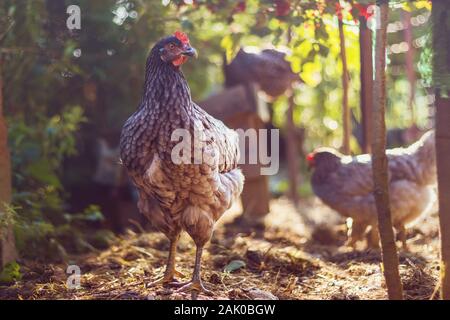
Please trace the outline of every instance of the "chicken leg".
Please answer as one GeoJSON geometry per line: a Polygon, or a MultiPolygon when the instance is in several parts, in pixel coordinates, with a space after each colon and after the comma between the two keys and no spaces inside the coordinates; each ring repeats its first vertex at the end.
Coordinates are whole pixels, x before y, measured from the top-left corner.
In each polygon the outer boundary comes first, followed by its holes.
{"type": "Polygon", "coordinates": [[[348,239],[346,243],[346,247],[347,246],[354,248],[356,247],[356,243],[364,238],[364,235],[367,228],[367,224],[352,218],[348,218],[346,222],[348,228],[348,232],[347,233],[348,239]]]}
{"type": "Polygon", "coordinates": [[[406,229],[404,225],[400,225],[397,229],[398,229],[398,236],[399,238],[402,243],[402,247],[404,251],[409,251],[408,245],[407,244],[407,236],[406,229]]]}
{"type": "Polygon", "coordinates": [[[186,283],[179,283],[181,284],[176,283],[173,285],[181,287],[176,292],[191,292],[191,296],[193,300],[196,300],[199,293],[202,292],[208,295],[212,295],[213,292],[205,288],[201,279],[201,261],[203,250],[203,246],[199,246],[197,245],[194,270],[193,273],[192,280],[186,283]]]}
{"type": "Polygon", "coordinates": [[[371,225],[369,232],[367,234],[367,244],[368,248],[378,250],[376,249],[380,249],[380,244],[379,231],[377,225],[371,225]]]}
{"type": "Polygon", "coordinates": [[[166,269],[163,276],[147,285],[147,287],[151,287],[162,284],[163,285],[171,285],[177,282],[175,276],[183,277],[183,274],[175,269],[175,259],[179,237],[179,235],[170,240],[170,247],[168,259],[166,266],[166,269]]]}

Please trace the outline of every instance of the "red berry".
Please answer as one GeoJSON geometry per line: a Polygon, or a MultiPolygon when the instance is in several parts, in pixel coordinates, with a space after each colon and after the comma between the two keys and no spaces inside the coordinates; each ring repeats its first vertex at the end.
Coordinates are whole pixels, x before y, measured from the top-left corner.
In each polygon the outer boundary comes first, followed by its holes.
{"type": "Polygon", "coordinates": [[[342,20],[343,19],[343,15],[342,13],[343,9],[339,2],[336,2],[335,5],[336,14],[337,14],[339,20],[342,20]]]}
{"type": "Polygon", "coordinates": [[[290,10],[290,5],[289,1],[285,0],[276,0],[275,3],[275,10],[276,16],[280,17],[289,15],[290,10]]]}
{"type": "Polygon", "coordinates": [[[244,12],[246,9],[246,1],[241,1],[239,2],[238,2],[233,11],[235,12],[233,13],[237,13],[244,12]]]}

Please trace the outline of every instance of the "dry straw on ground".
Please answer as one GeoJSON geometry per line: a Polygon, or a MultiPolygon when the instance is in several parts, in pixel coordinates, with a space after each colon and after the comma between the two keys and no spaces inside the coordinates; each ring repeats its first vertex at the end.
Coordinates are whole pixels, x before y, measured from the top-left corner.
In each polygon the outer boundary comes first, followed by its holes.
{"type": "MultiPolygon", "coordinates": [[[[345,247],[345,230],[342,224],[342,219],[315,200],[304,201],[300,214],[285,199],[272,201],[272,213],[266,218],[266,230],[249,230],[232,223],[240,208],[233,208],[217,228],[214,237],[205,254],[203,268],[203,275],[206,285],[215,292],[214,297],[198,296],[202,299],[385,299],[386,295],[381,272],[379,252],[363,250],[363,246],[355,250],[345,247]],[[231,272],[224,272],[225,267],[235,260],[244,262],[245,266],[231,272]],[[315,222],[316,228],[311,230],[303,224],[302,215],[315,222]]],[[[190,294],[178,294],[167,288],[146,288],[147,284],[163,273],[169,242],[159,233],[138,234],[129,232],[117,240],[108,250],[90,255],[73,257],[73,261],[82,268],[81,289],[68,289],[66,285],[67,275],[65,271],[68,264],[50,265],[22,260],[23,279],[12,286],[0,287],[0,299],[190,299],[190,294]]],[[[438,222],[435,214],[426,218],[409,231],[409,251],[400,254],[401,271],[406,297],[410,299],[430,299],[438,277],[438,222]]],[[[191,276],[195,246],[186,235],[181,242],[177,259],[178,270],[184,274],[184,281],[191,276]]]]}

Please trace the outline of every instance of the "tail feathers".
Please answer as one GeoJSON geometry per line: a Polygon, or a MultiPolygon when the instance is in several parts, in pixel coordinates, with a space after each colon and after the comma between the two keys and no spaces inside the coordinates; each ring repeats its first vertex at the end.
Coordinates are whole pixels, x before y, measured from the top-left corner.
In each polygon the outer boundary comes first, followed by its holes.
{"type": "Polygon", "coordinates": [[[434,153],[435,151],[435,132],[436,131],[433,130],[426,132],[420,139],[409,147],[407,148],[411,153],[422,154],[427,154],[434,153]]]}
{"type": "Polygon", "coordinates": [[[193,239],[198,246],[203,246],[211,237],[215,223],[239,196],[243,190],[244,177],[240,169],[234,169],[234,170],[224,173],[219,174],[220,184],[216,196],[218,201],[216,210],[212,209],[207,210],[198,206],[188,206],[183,212],[181,216],[181,223],[183,227],[193,239]]]}
{"type": "Polygon", "coordinates": [[[401,174],[402,175],[407,175],[408,180],[413,180],[420,185],[431,185],[436,183],[437,176],[436,169],[435,133],[433,130],[424,134],[421,139],[405,149],[400,148],[389,150],[391,171],[394,176],[401,174]]]}
{"type": "Polygon", "coordinates": [[[244,183],[244,177],[240,169],[238,168],[225,173],[220,174],[220,184],[218,192],[218,196],[221,204],[225,209],[229,209],[235,200],[237,200],[242,192],[244,183]]]}
{"type": "Polygon", "coordinates": [[[434,130],[428,132],[424,134],[420,140],[410,147],[415,151],[413,155],[418,165],[420,174],[420,181],[424,184],[435,184],[437,180],[436,156],[435,143],[435,134],[434,130]]]}
{"type": "Polygon", "coordinates": [[[240,169],[235,169],[231,171],[222,175],[222,182],[224,182],[224,179],[228,179],[232,195],[232,201],[234,201],[239,198],[240,194],[242,193],[245,179],[240,169]]]}

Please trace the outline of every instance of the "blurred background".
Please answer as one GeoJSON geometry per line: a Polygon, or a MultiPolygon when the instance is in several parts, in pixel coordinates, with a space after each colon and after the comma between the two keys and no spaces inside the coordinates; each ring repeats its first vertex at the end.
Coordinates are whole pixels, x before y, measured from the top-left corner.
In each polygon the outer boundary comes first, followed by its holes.
{"type": "MultiPolygon", "coordinates": [[[[194,100],[207,110],[211,101],[227,101],[232,94],[227,91],[239,84],[251,89],[251,99],[243,93],[248,105],[243,119],[239,110],[223,109],[209,111],[233,127],[279,128],[281,132],[280,151],[281,167],[278,175],[262,178],[247,168],[248,186],[243,205],[247,215],[262,216],[269,211],[269,199],[286,195],[298,206],[312,194],[304,156],[318,146],[329,146],[342,149],[345,139],[343,111],[343,72],[348,74],[348,107],[352,126],[348,150],[355,154],[368,151],[364,141],[364,112],[368,110],[363,100],[370,100],[362,91],[361,79],[372,76],[361,71],[362,61],[372,61],[372,34],[364,25],[370,15],[365,7],[353,5],[351,1],[341,1],[342,7],[324,1],[302,1],[297,9],[292,0],[246,0],[238,1],[216,0],[132,0],[72,1],[50,0],[3,0],[0,5],[0,70],[3,80],[3,111],[8,124],[8,139],[12,163],[12,201],[8,209],[15,220],[14,229],[19,252],[23,257],[60,260],[70,253],[80,253],[107,247],[111,239],[126,228],[146,229],[146,223],[137,212],[135,192],[118,162],[118,140],[123,123],[136,108],[141,98],[146,56],[156,40],[177,30],[184,30],[200,56],[183,66],[194,100]],[[66,25],[68,6],[73,4],[81,7],[81,30],[69,30],[66,25]],[[286,86],[275,92],[270,89],[286,78],[286,86]],[[265,191],[257,208],[251,200],[265,191]],[[344,39],[346,67],[342,64],[342,45],[344,39]],[[274,72],[262,75],[257,72],[270,68],[274,72]]],[[[388,30],[388,103],[387,117],[389,147],[404,145],[416,140],[432,123],[434,96],[427,90],[430,74],[430,3],[426,1],[392,3],[388,30]]]]}

